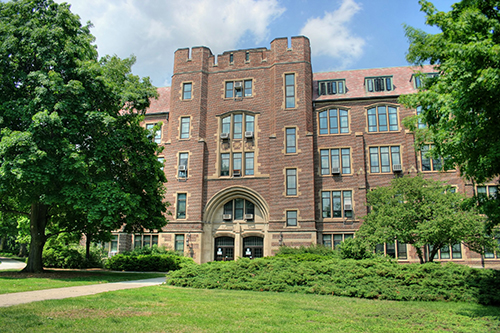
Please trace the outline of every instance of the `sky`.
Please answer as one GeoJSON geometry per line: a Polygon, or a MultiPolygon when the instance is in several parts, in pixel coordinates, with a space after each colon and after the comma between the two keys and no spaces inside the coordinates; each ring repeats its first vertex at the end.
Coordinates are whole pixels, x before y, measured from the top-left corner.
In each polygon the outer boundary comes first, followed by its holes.
{"type": "MultiPolygon", "coordinates": [[[[417,0],[64,0],[71,5],[72,12],[80,16],[83,24],[91,20],[93,27],[90,31],[96,38],[99,55],[117,55],[122,58],[135,55],[137,59],[132,72],[141,77],[148,76],[156,87],[170,86],[174,53],[176,49],[197,46],[207,46],[215,56],[225,51],[263,47],[270,48],[270,43],[274,38],[304,35],[310,39],[312,52],[312,65],[315,72],[401,66],[409,65],[405,58],[409,45],[404,33],[404,24],[415,27],[430,33],[438,33],[437,28],[425,26],[425,16],[421,11],[417,0]]],[[[439,11],[449,11],[456,0],[432,0],[439,11]]]]}

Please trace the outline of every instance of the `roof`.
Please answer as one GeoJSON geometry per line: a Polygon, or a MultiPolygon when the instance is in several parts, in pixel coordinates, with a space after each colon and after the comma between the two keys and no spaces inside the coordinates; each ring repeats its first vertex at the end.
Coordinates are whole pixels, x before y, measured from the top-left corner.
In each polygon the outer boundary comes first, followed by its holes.
{"type": "Polygon", "coordinates": [[[162,87],[157,89],[159,95],[158,99],[152,99],[151,102],[150,106],[147,110],[147,114],[163,113],[171,111],[170,110],[170,97],[171,87],[162,87]]]}
{"type": "Polygon", "coordinates": [[[368,69],[338,71],[313,73],[313,101],[363,98],[389,96],[396,96],[418,92],[414,84],[413,74],[420,71],[426,73],[431,73],[435,72],[434,68],[429,64],[424,66],[409,67],[411,66],[368,69]],[[328,80],[338,80],[340,79],[345,80],[345,85],[347,89],[346,94],[324,95],[319,96],[318,89],[318,85],[319,81],[328,80]],[[390,91],[368,92],[365,86],[365,78],[381,77],[379,76],[391,76],[394,89],[390,91]]]}

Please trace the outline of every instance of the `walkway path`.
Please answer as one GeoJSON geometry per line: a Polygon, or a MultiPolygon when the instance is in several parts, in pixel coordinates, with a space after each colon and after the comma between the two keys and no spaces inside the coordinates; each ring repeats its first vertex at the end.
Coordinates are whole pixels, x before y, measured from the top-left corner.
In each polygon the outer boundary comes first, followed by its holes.
{"type": "MultiPolygon", "coordinates": [[[[49,289],[16,293],[0,294],[0,307],[4,307],[44,300],[59,299],[90,295],[105,292],[126,289],[140,288],[141,287],[159,285],[165,282],[165,277],[156,278],[128,281],[70,287],[49,289]]],[[[16,260],[1,258],[0,270],[12,269],[16,269],[20,270],[24,268],[25,264],[16,260]]]]}

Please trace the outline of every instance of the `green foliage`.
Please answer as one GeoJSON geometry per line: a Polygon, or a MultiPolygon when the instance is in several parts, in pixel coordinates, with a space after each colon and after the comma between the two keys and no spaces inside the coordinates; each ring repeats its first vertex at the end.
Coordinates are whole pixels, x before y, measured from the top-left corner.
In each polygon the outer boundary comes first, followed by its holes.
{"type": "Polygon", "coordinates": [[[31,234],[30,254],[26,271],[40,271],[43,247],[47,237],[63,232],[72,233],[84,233],[89,239],[101,239],[100,235],[123,226],[126,232],[139,232],[145,229],[159,229],[166,224],[165,214],[168,203],[163,200],[166,179],[156,155],[161,149],[147,137],[148,132],[140,125],[151,98],[158,97],[148,78],[142,79],[131,74],[131,67],[135,61],[133,57],[122,60],[116,57],[105,57],[99,61],[93,36],[89,33],[90,25],[82,26],[78,16],[70,12],[68,3],[57,4],[52,0],[20,0],[0,3],[0,183],[0,210],[13,212],[17,206],[29,217],[31,234]]]}
{"type": "MultiPolygon", "coordinates": [[[[399,100],[410,108],[422,106],[421,120],[429,125],[424,129],[417,128],[415,119],[408,118],[404,120],[404,125],[415,132],[417,148],[426,142],[434,142],[434,148],[431,152],[435,158],[444,157],[447,168],[458,166],[462,175],[478,183],[482,183],[500,175],[500,132],[497,127],[500,122],[500,43],[500,8],[497,0],[463,0],[453,5],[453,9],[448,12],[438,12],[431,2],[420,0],[421,9],[426,15],[426,23],[437,28],[443,32],[436,34],[428,34],[418,29],[406,26],[406,34],[410,42],[407,60],[417,66],[429,62],[440,75],[431,79],[424,79],[425,85],[417,94],[402,96],[399,100]]],[[[488,215],[490,222],[490,228],[500,223],[500,198],[498,196],[482,207],[484,213],[488,215]]]]}
{"type": "Polygon", "coordinates": [[[171,255],[175,255],[179,256],[178,253],[173,250],[167,248],[163,246],[159,247],[158,245],[154,244],[152,247],[148,246],[134,248],[132,251],[123,252],[123,254],[128,255],[147,255],[152,254],[171,255]]]}
{"type": "Polygon", "coordinates": [[[375,256],[368,242],[364,239],[360,237],[355,238],[350,238],[346,239],[339,245],[340,255],[341,259],[353,259],[357,260],[374,258],[375,256]]]}
{"type": "Polygon", "coordinates": [[[251,260],[246,258],[228,262],[215,262],[199,265],[188,265],[177,271],[171,272],[167,275],[167,283],[176,286],[213,289],[229,289],[263,291],[310,293],[364,298],[409,301],[419,300],[424,301],[461,301],[500,305],[500,272],[494,270],[474,269],[467,266],[450,263],[443,265],[432,263],[421,265],[415,264],[403,265],[380,258],[359,260],[348,260],[324,258],[324,260],[297,260],[293,257],[268,257],[251,260]]]}
{"type": "Polygon", "coordinates": [[[303,246],[297,247],[292,247],[284,246],[280,247],[276,255],[277,257],[284,256],[288,256],[292,255],[294,256],[306,254],[319,255],[319,256],[332,257],[339,258],[338,252],[322,245],[312,245],[307,247],[303,246]]]}
{"type": "Polygon", "coordinates": [[[364,217],[364,221],[357,233],[357,237],[363,238],[373,246],[386,242],[392,242],[396,239],[400,242],[414,246],[420,259],[421,263],[432,260],[439,249],[450,244],[463,243],[472,250],[479,253],[483,253],[485,247],[489,248],[493,247],[493,240],[486,236],[486,231],[484,217],[480,216],[475,207],[466,204],[465,198],[462,194],[452,192],[451,187],[430,179],[425,179],[420,175],[413,177],[406,176],[393,179],[391,186],[377,188],[367,193],[367,203],[371,206],[370,213],[364,217]],[[424,251],[427,245],[432,245],[432,251],[426,256],[424,251]]]}
{"type": "Polygon", "coordinates": [[[106,261],[105,267],[112,270],[121,271],[141,271],[152,272],[156,271],[163,272],[177,270],[186,265],[194,264],[194,261],[190,258],[184,257],[174,254],[117,254],[106,261]]]}
{"type": "Polygon", "coordinates": [[[90,248],[90,257],[87,261],[85,257],[85,248],[78,246],[70,246],[57,245],[50,247],[46,247],[42,256],[44,267],[53,268],[68,268],[75,269],[103,267],[103,253],[101,248],[94,246],[90,248]]]}

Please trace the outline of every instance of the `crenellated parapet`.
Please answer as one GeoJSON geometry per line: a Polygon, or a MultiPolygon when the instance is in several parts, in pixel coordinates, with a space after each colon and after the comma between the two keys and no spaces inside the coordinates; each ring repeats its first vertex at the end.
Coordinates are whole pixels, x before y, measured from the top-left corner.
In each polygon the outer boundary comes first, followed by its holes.
{"type": "Polygon", "coordinates": [[[186,73],[198,71],[215,72],[226,70],[240,70],[252,68],[269,67],[277,63],[288,62],[311,62],[310,42],[308,38],[303,36],[297,36],[290,39],[286,38],[277,38],[272,41],[270,49],[264,48],[260,48],[226,51],[222,54],[217,56],[213,55],[210,49],[206,47],[198,47],[178,49],[175,53],[174,64],[174,74],[179,73],[186,73]]]}

